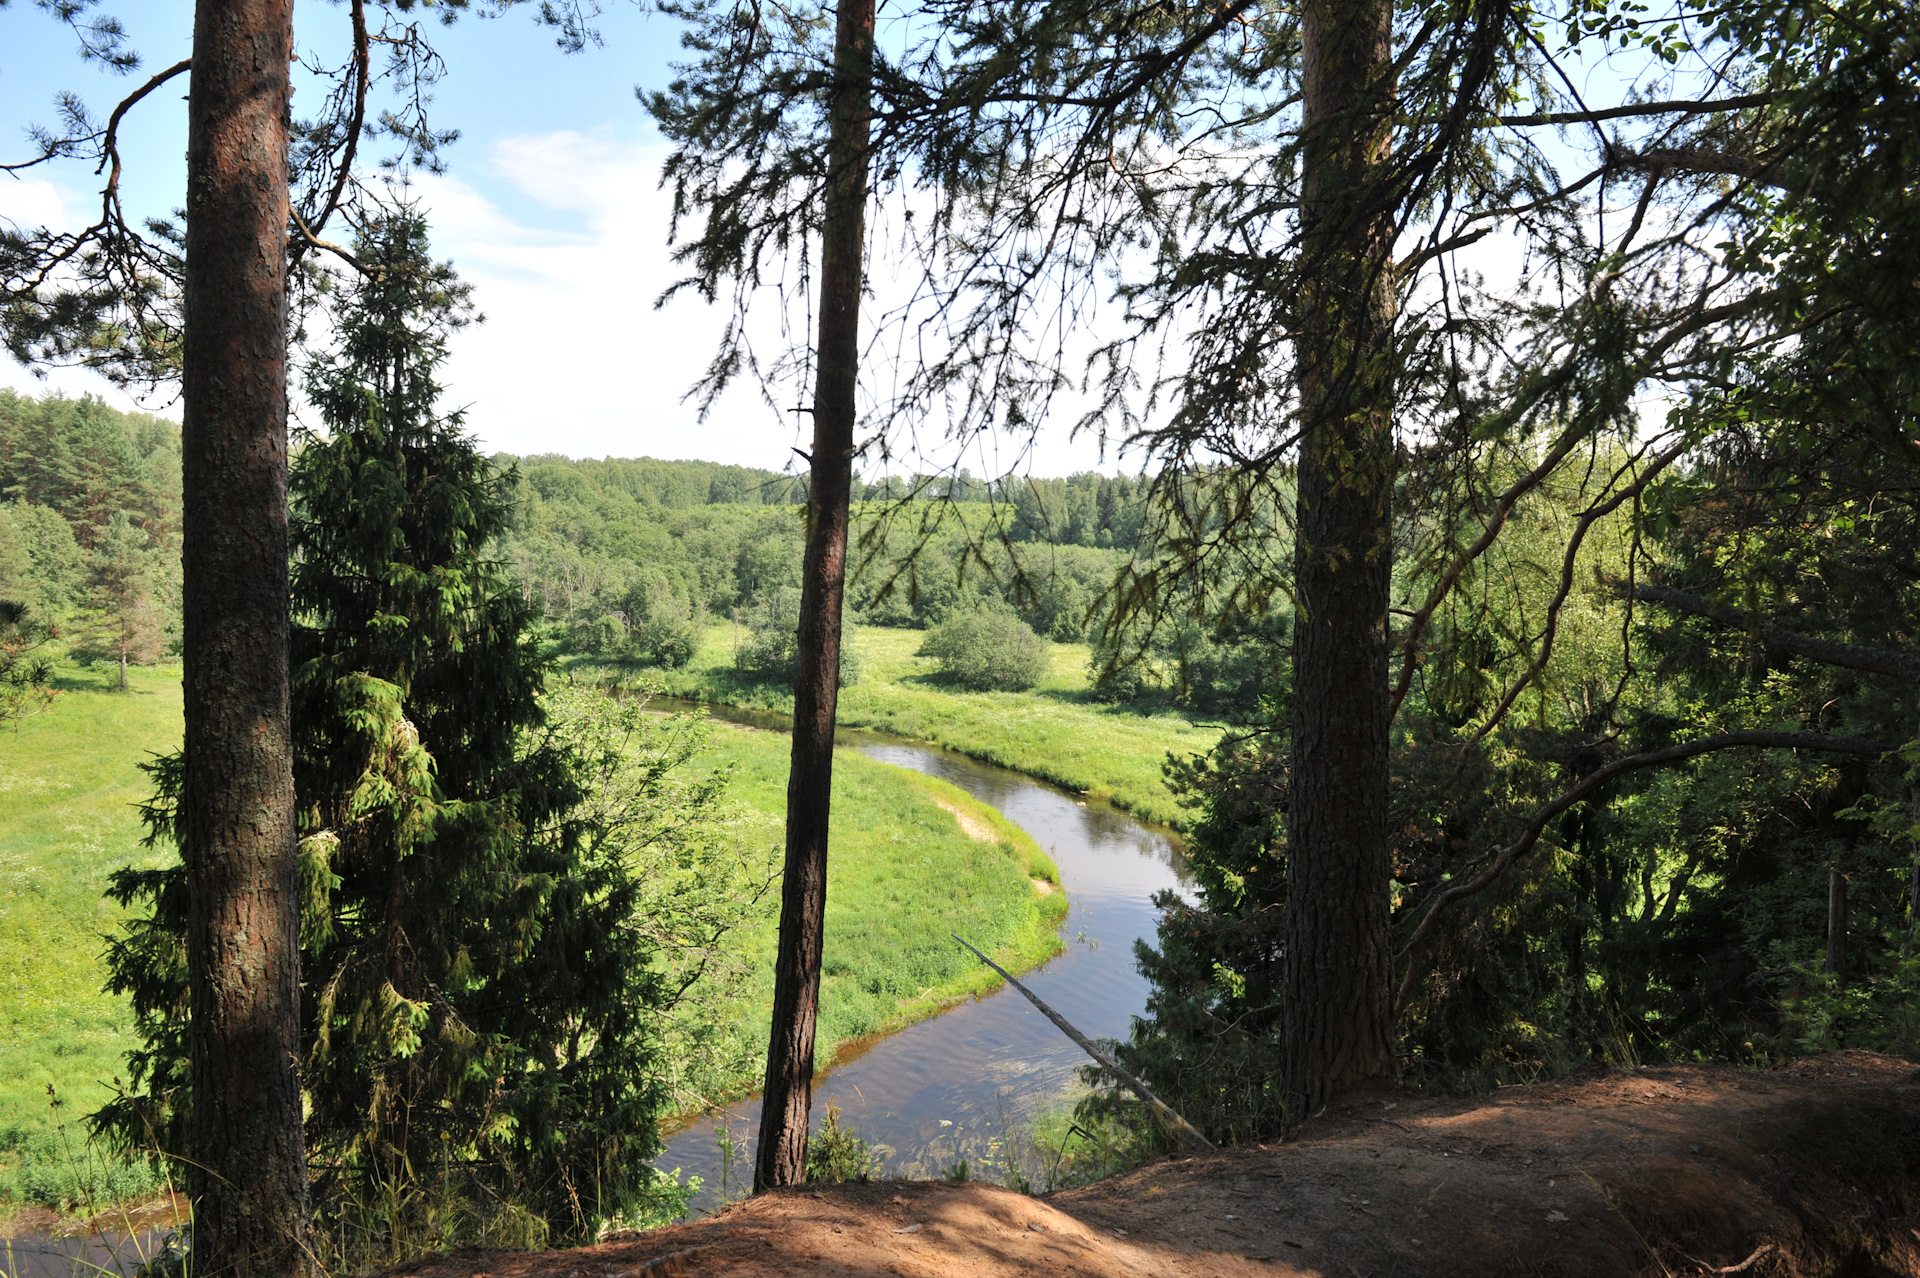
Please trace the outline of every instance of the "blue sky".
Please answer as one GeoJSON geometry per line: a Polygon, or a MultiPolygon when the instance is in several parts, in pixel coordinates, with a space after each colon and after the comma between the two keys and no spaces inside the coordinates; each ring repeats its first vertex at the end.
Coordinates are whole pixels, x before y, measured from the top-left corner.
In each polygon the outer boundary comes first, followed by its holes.
{"type": "MultiPolygon", "coordinates": [[[[443,176],[418,179],[415,192],[433,219],[437,250],[473,282],[486,322],[458,336],[446,376],[451,402],[466,406],[470,428],[492,449],[589,455],[693,457],[780,468],[801,439],[793,422],[746,387],[730,391],[704,424],[682,397],[712,351],[723,317],[691,298],[655,312],[653,300],[676,275],[666,250],[668,200],[656,187],[665,149],[634,96],[635,86],[664,87],[679,51],[677,27],[628,0],[607,0],[599,25],[605,45],[569,55],[532,18],[530,3],[500,19],[466,18],[431,33],[448,69],[435,91],[434,123],[462,131],[443,176]]],[[[80,62],[73,36],[30,0],[16,0],[0,13],[0,148],[9,158],[27,154],[26,125],[54,122],[54,94],[77,91],[100,116],[153,72],[188,56],[191,40],[190,0],[108,0],[143,59],[141,70],[123,77],[80,62]]],[[[128,212],[163,215],[180,203],[184,182],[185,111],[180,89],[171,83],[142,103],[123,126],[128,212]]],[[[22,223],[81,224],[98,197],[88,166],[67,163],[0,179],[0,215],[22,223]]],[[[296,6],[296,42],[304,53],[344,48],[345,6],[302,0],[296,6]]],[[[0,355],[0,382],[24,390],[95,391],[126,407],[134,404],[88,373],[56,372],[44,382],[0,355]]],[[[1097,446],[1048,431],[1030,465],[1035,473],[1056,474],[1099,464],[1097,446]]],[[[296,114],[315,107],[312,82],[296,82],[296,114]]],[[[777,340],[775,317],[767,315],[766,340],[777,340]]],[[[992,468],[993,458],[974,458],[975,473],[992,468]]],[[[139,405],[176,415],[164,401],[139,405]]]]}
{"type": "MultiPolygon", "coordinates": [[[[725,316],[689,297],[656,311],[653,300],[678,276],[667,251],[669,199],[657,186],[666,148],[634,98],[635,87],[664,87],[679,52],[677,26],[631,0],[604,0],[603,45],[567,55],[533,19],[530,1],[498,20],[465,16],[451,27],[438,27],[430,5],[413,9],[446,60],[447,74],[435,89],[434,123],[461,130],[444,176],[417,178],[413,193],[433,221],[436,250],[473,283],[487,322],[457,335],[444,379],[469,426],[489,449],[591,456],[694,457],[782,469],[806,445],[791,388],[772,406],[750,385],[731,389],[704,423],[683,396],[711,357],[725,316]]],[[[31,0],[14,0],[0,11],[0,155],[24,156],[29,122],[53,123],[55,93],[75,90],[101,115],[148,76],[188,55],[191,0],[106,0],[105,8],[125,20],[144,66],[124,78],[80,62],[72,35],[31,0]]],[[[134,215],[165,214],[179,204],[184,185],[185,112],[179,84],[169,84],[135,109],[124,125],[127,205],[134,215]]],[[[991,441],[957,460],[934,432],[918,465],[966,464],[977,474],[1138,468],[1139,456],[1102,456],[1096,440],[1071,438],[1066,427],[1085,403],[1068,394],[1028,455],[994,454],[991,441]]],[[[97,180],[85,165],[71,163],[0,178],[0,216],[27,224],[84,225],[97,201],[97,180]]],[[[346,41],[346,8],[330,0],[297,0],[296,39],[301,51],[335,62],[346,41]]],[[[41,382],[0,354],[0,386],[99,393],[126,407],[135,404],[91,374],[64,370],[41,382]]],[[[1603,58],[1581,73],[1600,100],[1623,93],[1634,71],[1603,58]]],[[[1503,278],[1519,268],[1514,247],[1495,237],[1470,252],[1476,267],[1503,278]]],[[[903,263],[875,259],[869,276],[882,295],[903,295],[915,273],[903,263]]],[[[762,353],[785,344],[778,313],[758,304],[751,330],[762,353]]],[[[296,80],[296,114],[318,108],[316,84],[296,80]]],[[[890,371],[876,363],[865,371],[874,385],[886,386],[890,371]]],[[[173,413],[164,400],[138,406],[173,413]]]]}

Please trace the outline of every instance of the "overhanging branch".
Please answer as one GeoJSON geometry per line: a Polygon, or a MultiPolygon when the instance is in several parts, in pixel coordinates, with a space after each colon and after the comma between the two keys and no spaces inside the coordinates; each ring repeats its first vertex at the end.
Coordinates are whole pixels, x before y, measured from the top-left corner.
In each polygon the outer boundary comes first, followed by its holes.
{"type": "Polygon", "coordinates": [[[1537,126],[1593,123],[1622,118],[1658,115],[1693,115],[1734,111],[1773,104],[1779,97],[1773,93],[1758,93],[1717,100],[1676,100],[1631,104],[1604,109],[1495,117],[1498,124],[1514,126],[1537,126]]]}
{"type": "Polygon", "coordinates": [[[1645,585],[1635,590],[1635,597],[1645,602],[1661,604],[1731,627],[1750,630],[1766,643],[1825,664],[1901,678],[1920,689],[1920,655],[1811,637],[1770,623],[1755,624],[1747,610],[1731,606],[1720,606],[1700,596],[1669,586],[1645,585]]]}
{"type": "Polygon", "coordinates": [[[1621,758],[1587,775],[1571,788],[1536,811],[1519,838],[1497,852],[1492,862],[1475,877],[1444,889],[1433,899],[1402,953],[1406,968],[1395,1002],[1394,1017],[1404,1014],[1418,980],[1420,953],[1446,907],[1485,891],[1518,859],[1531,851],[1551,821],[1610,781],[1629,772],[1681,762],[1710,752],[1739,748],[1810,750],[1870,756],[1884,755],[1897,747],[1869,740],[1813,733],[1755,730],[1725,733],[1621,758]]]}

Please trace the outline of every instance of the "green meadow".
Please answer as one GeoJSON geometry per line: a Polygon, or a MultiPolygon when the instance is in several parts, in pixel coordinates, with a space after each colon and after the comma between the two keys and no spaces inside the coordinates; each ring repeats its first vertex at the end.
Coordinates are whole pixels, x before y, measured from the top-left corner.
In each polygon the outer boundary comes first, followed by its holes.
{"type": "MultiPolygon", "coordinates": [[[[179,742],[181,693],[177,666],[134,670],[129,694],[112,691],[105,673],[67,672],[64,696],[48,711],[0,735],[0,1204],[71,1204],[90,1173],[103,1196],[118,1197],[153,1185],[147,1168],[98,1162],[86,1147],[84,1117],[107,1098],[133,1043],[131,1014],[123,999],[102,992],[104,938],[120,925],[120,910],[102,895],[108,872],[124,864],[174,854],[140,848],[142,829],[135,806],[149,791],[139,763],[179,742]]],[[[827,934],[818,1040],[822,1066],[843,1046],[924,1018],[999,981],[947,937],[960,931],[1013,971],[1029,968],[1060,951],[1057,929],[1067,909],[1054,866],[1029,837],[993,810],[944,782],[841,750],[836,762],[827,934]]],[[[728,1023],[717,1027],[721,1051],[702,1071],[702,1083],[715,1093],[747,1091],[762,1069],[777,923],[777,890],[768,894],[758,922],[728,944],[748,961],[747,996],[726,1010],[728,1023]]],[[[741,824],[741,856],[768,856],[780,844],[788,755],[786,736],[716,724],[710,751],[693,766],[733,768],[732,796],[750,815],[741,824]]]]}
{"type": "MultiPolygon", "coordinates": [[[[103,938],[119,926],[120,909],[102,895],[110,870],[157,854],[139,848],[143,829],[134,806],[151,791],[138,765],[152,753],[176,748],[181,728],[181,691],[177,667],[133,668],[128,694],[110,690],[118,676],[102,668],[63,672],[64,695],[47,711],[0,733],[0,1201],[55,1203],[72,1197],[89,1160],[80,1119],[107,1099],[131,1045],[132,1015],[124,1000],[101,991],[103,938]]],[[[100,1188],[113,1195],[147,1186],[145,1168],[111,1168],[100,1188]]]]}
{"type": "MultiPolygon", "coordinates": [[[[1112,802],[1146,820],[1179,827],[1187,815],[1166,785],[1161,768],[1168,754],[1204,753],[1216,743],[1220,732],[1171,713],[1151,715],[1094,700],[1089,687],[1087,645],[1051,643],[1051,671],[1034,689],[1021,692],[971,692],[953,686],[936,671],[932,660],[914,656],[924,631],[857,626],[848,631],[859,666],[859,680],[840,694],[839,721],[843,726],[876,729],[927,741],[1112,802]]],[[[691,663],[681,670],[662,672],[667,692],[693,701],[790,712],[791,693],[750,680],[733,666],[734,627],[709,626],[691,663]]]]}

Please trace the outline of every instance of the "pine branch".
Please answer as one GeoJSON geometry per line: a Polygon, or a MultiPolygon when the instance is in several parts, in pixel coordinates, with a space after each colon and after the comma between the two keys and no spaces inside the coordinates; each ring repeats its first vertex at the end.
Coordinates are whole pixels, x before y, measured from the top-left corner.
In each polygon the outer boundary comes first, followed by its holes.
{"type": "Polygon", "coordinates": [[[1756,93],[1717,100],[1676,100],[1630,104],[1603,109],[1495,117],[1499,124],[1513,126],[1537,126],[1593,123],[1622,118],[1658,115],[1694,115],[1735,111],[1772,104],[1780,99],[1777,93],[1756,93]]]}
{"type": "Polygon", "coordinates": [[[1723,625],[1746,629],[1758,635],[1764,642],[1825,664],[1897,677],[1920,689],[1920,655],[1812,637],[1770,623],[1758,622],[1745,609],[1717,604],[1697,595],[1669,586],[1643,585],[1634,592],[1640,601],[1663,604],[1723,625]]]}

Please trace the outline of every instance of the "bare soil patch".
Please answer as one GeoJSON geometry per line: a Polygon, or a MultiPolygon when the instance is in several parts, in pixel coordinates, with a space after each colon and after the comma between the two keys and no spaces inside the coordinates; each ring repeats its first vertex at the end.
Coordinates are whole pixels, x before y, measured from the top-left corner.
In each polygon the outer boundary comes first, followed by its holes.
{"type": "Polygon", "coordinates": [[[1100,1183],[1038,1199],[982,1184],[894,1182],[785,1191],[735,1205],[710,1219],[613,1240],[599,1247],[552,1253],[458,1252],[394,1271],[429,1278],[662,1278],[671,1275],[946,1278],[1238,1275],[1362,1278],[1524,1275],[1558,1278],[1739,1273],[1759,1278],[1920,1276],[1920,1073],[1911,1061],[1845,1052],[1768,1073],[1693,1066],[1599,1071],[1469,1099],[1437,1099],[1391,1088],[1348,1097],[1308,1123],[1293,1141],[1150,1165],[1100,1183]]]}
{"type": "Polygon", "coordinates": [[[964,834],[975,841],[992,843],[998,841],[998,836],[989,825],[955,804],[935,795],[932,799],[936,805],[954,816],[959,827],[964,834]]]}

